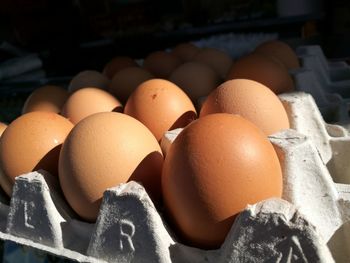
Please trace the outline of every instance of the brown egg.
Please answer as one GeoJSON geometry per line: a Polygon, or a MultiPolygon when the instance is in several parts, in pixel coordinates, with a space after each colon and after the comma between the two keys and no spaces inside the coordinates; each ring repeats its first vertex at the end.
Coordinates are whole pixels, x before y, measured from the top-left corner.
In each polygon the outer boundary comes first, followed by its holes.
{"type": "Polygon", "coordinates": [[[73,78],[69,84],[68,89],[69,92],[71,93],[79,89],[87,87],[93,87],[103,89],[103,90],[107,90],[109,86],[110,82],[110,80],[99,72],[94,70],[87,70],[79,73],[74,77],[73,78]]]}
{"type": "Polygon", "coordinates": [[[185,43],[181,43],[177,45],[176,45],[174,49],[170,52],[180,58],[182,62],[187,62],[191,61],[198,51],[200,51],[200,48],[193,44],[189,42],[185,43]]]}
{"type": "Polygon", "coordinates": [[[282,173],[278,158],[272,145],[263,132],[250,122],[237,115],[221,113],[208,115],[193,122],[180,133],[171,146],[165,158],[162,175],[162,188],[164,203],[170,218],[184,243],[189,245],[207,249],[217,248],[221,245],[230,229],[235,218],[248,204],[252,204],[271,197],[282,197],[282,173]]]}
{"type": "Polygon", "coordinates": [[[138,65],[136,62],[136,61],[129,57],[125,56],[119,56],[115,57],[110,61],[106,64],[103,70],[102,74],[106,76],[107,78],[112,79],[115,74],[121,70],[128,67],[137,67],[138,65]]]}
{"type": "Polygon", "coordinates": [[[67,99],[69,95],[67,90],[61,87],[52,85],[47,85],[36,89],[32,92],[26,100],[22,109],[22,114],[34,111],[47,111],[51,112],[60,113],[62,107],[67,99]]]}
{"type": "Polygon", "coordinates": [[[199,98],[208,95],[212,90],[218,86],[220,82],[220,78],[218,74],[214,70],[208,66],[198,62],[187,62],[178,67],[171,75],[169,78],[170,81],[174,83],[178,86],[196,103],[199,98]]]}
{"type": "Polygon", "coordinates": [[[5,174],[2,169],[1,164],[0,166],[0,185],[2,190],[10,197],[11,197],[12,193],[13,184],[12,180],[9,179],[5,174]]]}
{"type": "Polygon", "coordinates": [[[281,61],[286,67],[288,69],[295,69],[300,68],[300,65],[299,60],[294,50],[286,43],[282,41],[276,40],[270,40],[272,41],[268,41],[261,44],[256,47],[255,52],[261,53],[270,56],[274,57],[281,61]]]}
{"type": "Polygon", "coordinates": [[[229,72],[226,80],[235,79],[249,79],[257,81],[271,89],[274,93],[278,94],[288,92],[294,90],[294,85],[293,81],[286,68],[282,66],[273,59],[267,56],[256,53],[253,53],[242,57],[235,62],[229,72]]]}
{"type": "Polygon", "coordinates": [[[235,79],[227,81],[211,92],[205,101],[200,112],[200,117],[215,113],[225,113],[238,114],[252,122],[268,135],[275,133],[283,129],[289,129],[289,123],[288,116],[279,98],[267,87],[255,81],[244,79],[235,79]]]}
{"type": "Polygon", "coordinates": [[[0,122],[0,139],[3,132],[4,132],[7,127],[8,126],[4,123],[0,122]]]}
{"type": "Polygon", "coordinates": [[[222,79],[225,79],[230,68],[231,68],[233,61],[229,54],[223,51],[217,49],[211,48],[203,48],[194,56],[193,61],[199,62],[207,65],[213,68],[219,75],[222,79]]]}
{"type": "Polygon", "coordinates": [[[177,128],[184,127],[196,118],[196,111],[189,97],[177,86],[169,81],[161,79],[153,79],[144,82],[140,85],[137,88],[130,96],[125,106],[124,113],[137,119],[143,123],[154,135],[158,141],[160,140],[166,131],[177,128]]]}
{"type": "Polygon", "coordinates": [[[154,77],[167,79],[172,72],[182,63],[180,59],[176,56],[171,53],[163,51],[157,51],[150,53],[145,59],[143,65],[143,67],[155,76],[154,77]]]}
{"type": "MultiPolygon", "coordinates": [[[[49,172],[53,175],[57,175],[59,152],[62,144],[68,134],[74,125],[65,118],[55,113],[38,111],[32,112],[22,115],[16,119],[9,125],[1,136],[0,145],[0,164],[8,185],[2,185],[7,194],[11,195],[15,177],[35,170],[43,169],[49,172]]],[[[2,184],[4,180],[0,180],[2,184]]]]}
{"type": "Polygon", "coordinates": [[[139,85],[143,82],[150,79],[155,78],[151,73],[144,69],[139,67],[130,67],[121,70],[115,74],[112,80],[111,84],[109,88],[109,92],[115,96],[123,103],[125,103],[130,95],[136,88],[139,85]]]}
{"type": "MultiPolygon", "coordinates": [[[[0,165],[0,185],[3,190],[7,193],[10,193],[11,191],[12,185],[10,181],[4,174],[1,167],[1,162],[0,165]]],[[[0,122],[0,140],[1,142],[1,137],[3,133],[7,127],[8,126],[4,123],[0,122]]]]}
{"type": "Polygon", "coordinates": [[[62,115],[69,119],[74,125],[84,118],[95,113],[102,112],[121,111],[122,106],[120,102],[112,95],[106,91],[97,88],[89,87],[87,88],[83,88],[76,91],[70,96],[64,105],[62,109],[62,115]]]}
{"type": "Polygon", "coordinates": [[[160,179],[163,162],[163,158],[159,144],[152,134],[142,123],[131,117],[121,113],[110,112],[95,114],[84,119],[75,126],[67,138],[62,147],[59,160],[59,178],[62,190],[68,202],[75,211],[84,219],[90,221],[95,221],[98,213],[103,193],[106,189],[131,180],[142,183],[155,202],[160,198],[161,192],[160,179]]]}

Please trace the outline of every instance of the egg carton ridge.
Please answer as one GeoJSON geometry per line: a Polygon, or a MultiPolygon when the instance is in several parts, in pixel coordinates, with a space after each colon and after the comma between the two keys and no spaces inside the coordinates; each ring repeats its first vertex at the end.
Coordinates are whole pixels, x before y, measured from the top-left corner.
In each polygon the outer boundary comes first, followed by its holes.
{"type": "Polygon", "coordinates": [[[298,69],[290,70],[290,73],[294,80],[296,90],[303,91],[311,94],[314,98],[322,114],[327,121],[333,123],[337,123],[349,129],[350,117],[349,119],[350,87],[350,66],[344,61],[329,61],[323,52],[322,48],[318,45],[308,45],[304,46],[300,46],[296,48],[296,53],[300,61],[301,67],[298,69]]]}
{"type": "Polygon", "coordinates": [[[35,172],[17,177],[11,202],[7,228],[5,233],[0,233],[1,238],[29,246],[81,262],[247,262],[276,261],[294,258],[309,262],[333,262],[332,257],[325,243],[318,235],[314,227],[289,202],[279,199],[271,199],[249,206],[238,216],[221,248],[216,250],[202,250],[184,245],[178,242],[173,238],[143,187],[134,181],[107,190],[104,194],[103,200],[97,222],[89,227],[83,222],[77,222],[60,209],[60,198],[52,198],[52,192],[49,188],[48,176],[35,172]],[[74,237],[75,242],[85,244],[85,247],[73,248],[72,243],[67,241],[75,230],[79,230],[74,237]],[[83,237],[83,232],[90,234],[83,237]],[[26,205],[32,202],[36,205],[26,205]],[[67,228],[64,224],[72,226],[67,228]]]}

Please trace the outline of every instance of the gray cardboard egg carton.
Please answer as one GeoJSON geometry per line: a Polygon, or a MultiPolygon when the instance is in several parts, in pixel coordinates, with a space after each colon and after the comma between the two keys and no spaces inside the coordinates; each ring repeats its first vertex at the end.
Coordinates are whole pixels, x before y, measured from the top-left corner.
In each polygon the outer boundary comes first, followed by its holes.
{"type": "MultiPolygon", "coordinates": [[[[284,177],[283,199],[271,199],[250,205],[237,217],[221,248],[216,250],[203,250],[187,246],[177,241],[175,236],[153,204],[143,187],[137,183],[131,182],[114,187],[105,191],[97,222],[93,224],[79,221],[64,200],[58,186],[57,179],[44,171],[34,172],[17,177],[13,190],[13,194],[9,205],[0,201],[0,239],[9,240],[63,257],[82,262],[279,262],[338,262],[348,262],[350,255],[348,245],[350,241],[350,168],[349,163],[350,139],[346,130],[340,126],[325,124],[312,97],[304,92],[279,95],[291,120],[292,129],[275,134],[269,137],[279,155],[284,177]]],[[[162,148],[166,150],[182,129],[167,132],[162,141],[162,148]]]]}
{"type": "Polygon", "coordinates": [[[298,56],[301,64],[301,68],[290,72],[294,77],[296,89],[302,91],[312,94],[323,116],[328,122],[337,123],[349,129],[350,117],[349,119],[350,85],[350,66],[344,61],[340,61],[332,62],[327,59],[321,47],[317,45],[308,45],[306,46],[300,46],[295,50],[298,56]]]}

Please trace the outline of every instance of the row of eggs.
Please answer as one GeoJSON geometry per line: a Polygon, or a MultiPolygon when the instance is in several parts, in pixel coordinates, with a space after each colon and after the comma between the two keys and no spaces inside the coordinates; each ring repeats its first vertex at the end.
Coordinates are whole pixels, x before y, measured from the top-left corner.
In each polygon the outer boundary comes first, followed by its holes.
{"type": "MultiPolygon", "coordinates": [[[[10,197],[15,177],[33,170],[43,169],[58,177],[65,198],[74,211],[84,220],[94,222],[97,217],[103,193],[107,188],[132,180],[142,182],[158,209],[163,210],[184,243],[203,248],[214,248],[220,246],[231,226],[236,215],[248,205],[270,197],[282,197],[282,174],[277,156],[266,136],[289,127],[288,117],[276,94],[294,89],[287,69],[298,67],[297,58],[290,47],[278,40],[260,45],[253,53],[233,62],[228,63],[215,62],[227,55],[222,51],[206,49],[201,50],[189,43],[179,45],[170,52],[157,51],[146,57],[142,67],[123,62],[132,60],[124,57],[117,57],[107,64],[102,74],[88,77],[89,70],[73,78],[67,91],[61,87],[49,86],[38,88],[28,98],[23,108],[23,114],[5,128],[0,140],[0,185],[10,197]],[[209,90],[200,90],[201,86],[194,87],[190,85],[192,79],[204,81],[208,76],[184,70],[188,75],[182,78],[183,86],[174,81],[174,74],[186,65],[199,65],[220,76],[209,90]],[[124,86],[115,84],[120,74],[129,69],[149,72],[150,78],[141,80],[127,92],[122,101],[110,91],[124,86]],[[159,143],[165,132],[178,127],[185,127],[166,154],[161,149],[159,143]],[[176,55],[181,62],[170,70],[164,75],[165,66],[156,67],[168,60],[159,57],[176,55]],[[208,51],[217,55],[206,61],[200,53],[208,51]],[[93,84],[108,79],[106,86],[93,84]],[[189,91],[199,88],[200,92],[192,93],[182,87],[189,87],[189,91]],[[209,63],[217,63],[220,67],[208,66],[209,63]],[[208,97],[200,103],[196,104],[204,95],[208,97]],[[152,58],[159,63],[152,64],[152,58]]],[[[126,79],[134,80],[135,75],[131,74],[126,79]]]]}

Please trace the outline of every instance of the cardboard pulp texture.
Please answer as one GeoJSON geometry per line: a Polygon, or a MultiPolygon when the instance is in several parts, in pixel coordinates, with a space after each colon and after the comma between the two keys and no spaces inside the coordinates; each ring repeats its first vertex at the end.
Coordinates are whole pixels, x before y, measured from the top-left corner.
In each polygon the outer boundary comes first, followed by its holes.
{"type": "Polygon", "coordinates": [[[300,69],[289,71],[294,78],[295,86],[297,90],[309,93],[313,96],[323,116],[327,122],[338,123],[349,129],[349,124],[350,120],[349,115],[350,89],[350,66],[344,61],[331,62],[325,56],[321,47],[317,45],[310,45],[306,46],[300,46],[295,50],[300,61],[301,67],[300,69]]]}

